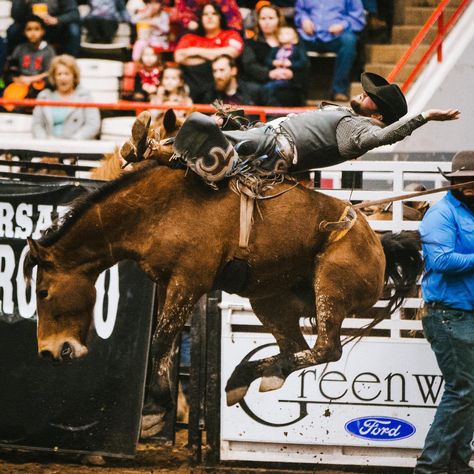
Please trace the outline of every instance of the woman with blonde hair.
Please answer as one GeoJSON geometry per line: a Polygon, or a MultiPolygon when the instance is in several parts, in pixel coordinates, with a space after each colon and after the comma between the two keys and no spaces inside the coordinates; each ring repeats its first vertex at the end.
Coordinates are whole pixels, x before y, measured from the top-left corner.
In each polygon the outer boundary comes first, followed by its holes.
{"type": "MultiPolygon", "coordinates": [[[[83,140],[96,138],[100,130],[100,114],[98,108],[74,107],[60,106],[56,107],[50,106],[35,106],[33,113],[32,133],[35,138],[54,138],[83,140]]],[[[52,60],[49,70],[49,81],[52,88],[45,89],[38,95],[37,99],[78,102],[92,102],[92,97],[90,93],[80,87],[80,72],[76,60],[70,55],[59,55],[52,60]]]]}
{"type": "Polygon", "coordinates": [[[306,68],[300,71],[293,70],[289,67],[285,70],[271,66],[268,62],[274,48],[280,47],[278,36],[279,27],[285,26],[285,20],[279,8],[266,0],[260,0],[256,6],[257,22],[251,38],[246,39],[244,51],[241,57],[241,77],[251,89],[258,90],[271,81],[287,81],[288,86],[280,89],[273,94],[262,94],[264,105],[272,105],[295,106],[302,105],[303,99],[303,86],[306,73],[306,68]]]}

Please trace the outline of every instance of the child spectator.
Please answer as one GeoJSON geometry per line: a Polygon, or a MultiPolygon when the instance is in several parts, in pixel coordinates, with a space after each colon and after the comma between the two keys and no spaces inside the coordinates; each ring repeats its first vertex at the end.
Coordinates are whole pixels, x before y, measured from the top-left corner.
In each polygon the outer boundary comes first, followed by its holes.
{"type": "Polygon", "coordinates": [[[80,50],[81,32],[80,17],[77,2],[76,0],[45,0],[41,3],[30,0],[12,0],[11,15],[14,21],[9,27],[7,31],[7,35],[8,51],[11,53],[17,45],[24,41],[23,32],[26,18],[33,14],[40,16],[44,21],[46,25],[46,38],[50,44],[59,44],[64,52],[73,56],[78,57],[80,50]]]}
{"type": "Polygon", "coordinates": [[[27,41],[17,46],[13,52],[7,73],[8,77],[8,82],[23,86],[24,93],[23,97],[35,98],[40,91],[46,86],[45,80],[48,75],[48,70],[52,60],[55,55],[55,51],[44,39],[46,32],[46,26],[42,18],[32,15],[26,19],[24,31],[27,41]]]}
{"type": "MultiPolygon", "coordinates": [[[[159,85],[156,95],[151,98],[151,104],[164,105],[171,107],[177,106],[192,106],[193,102],[190,96],[189,89],[185,83],[183,74],[179,67],[175,66],[168,66],[163,70],[160,87],[159,85]]],[[[180,111],[176,113],[179,115],[180,111]]]]}
{"type": "Polygon", "coordinates": [[[132,53],[132,59],[138,62],[143,50],[147,45],[159,50],[167,50],[169,47],[168,35],[170,28],[170,22],[168,13],[163,10],[161,1],[152,0],[142,8],[138,10],[136,14],[132,16],[132,23],[136,24],[137,28],[137,40],[134,45],[132,53]]]}
{"type": "Polygon", "coordinates": [[[162,70],[161,57],[151,46],[148,46],[143,49],[139,62],[140,66],[135,78],[135,88],[134,99],[139,100],[148,101],[151,95],[156,94],[160,83],[160,78],[162,70]]]}
{"type": "Polygon", "coordinates": [[[286,26],[281,26],[278,30],[277,37],[280,47],[273,47],[267,60],[267,65],[273,70],[275,79],[268,82],[263,86],[264,90],[268,93],[268,102],[270,102],[274,92],[280,89],[293,87],[294,89],[302,88],[302,84],[297,84],[293,79],[296,72],[303,71],[307,68],[309,64],[305,48],[299,40],[298,33],[293,28],[286,26]]]}
{"type": "Polygon", "coordinates": [[[88,15],[84,18],[83,23],[88,33],[87,40],[92,43],[102,43],[107,44],[112,43],[120,22],[130,22],[130,16],[126,8],[124,0],[89,0],[88,3],[91,9],[88,15]]]}

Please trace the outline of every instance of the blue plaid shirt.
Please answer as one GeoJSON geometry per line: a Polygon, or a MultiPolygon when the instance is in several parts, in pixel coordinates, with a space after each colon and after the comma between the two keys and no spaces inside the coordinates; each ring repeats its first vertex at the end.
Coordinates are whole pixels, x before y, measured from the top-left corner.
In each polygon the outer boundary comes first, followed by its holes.
{"type": "Polygon", "coordinates": [[[436,302],[448,307],[470,311],[474,311],[474,213],[450,192],[445,197],[429,209],[422,221],[420,228],[425,266],[425,274],[422,281],[423,299],[427,302],[436,302]]]}
{"type": "Polygon", "coordinates": [[[337,37],[328,31],[330,26],[334,24],[343,24],[345,31],[360,32],[364,27],[366,22],[364,9],[361,0],[297,0],[295,6],[295,24],[301,37],[307,41],[319,40],[326,43],[332,41],[337,37]],[[315,26],[315,34],[311,36],[306,34],[301,27],[302,21],[306,18],[310,19],[315,26]]]}

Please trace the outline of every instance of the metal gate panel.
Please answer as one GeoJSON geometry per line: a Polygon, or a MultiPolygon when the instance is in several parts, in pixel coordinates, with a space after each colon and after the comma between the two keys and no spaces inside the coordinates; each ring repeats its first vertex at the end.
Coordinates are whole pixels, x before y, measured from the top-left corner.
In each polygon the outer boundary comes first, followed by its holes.
{"type": "MultiPolygon", "coordinates": [[[[379,337],[345,346],[342,359],[327,366],[317,366],[292,373],[280,390],[264,393],[258,391],[259,379],[252,384],[243,402],[232,407],[226,407],[225,392],[222,392],[221,459],[276,461],[318,462],[322,463],[412,466],[417,452],[422,446],[436,403],[442,395],[442,379],[434,357],[427,343],[422,340],[390,342],[379,337]],[[380,424],[381,417],[402,421],[413,426],[413,433],[406,437],[400,437],[397,422],[391,424],[393,438],[369,440],[347,430],[346,423],[358,418],[365,418],[369,423],[360,427],[362,436],[372,432],[376,434],[385,426],[380,424]],[[396,453],[396,465],[391,454],[396,453]]],[[[270,334],[232,332],[231,327],[235,310],[223,308],[222,343],[222,375],[224,384],[240,360],[250,355],[250,360],[278,353],[274,338],[270,334]]],[[[308,337],[308,343],[314,344],[314,337],[308,337]]]]}

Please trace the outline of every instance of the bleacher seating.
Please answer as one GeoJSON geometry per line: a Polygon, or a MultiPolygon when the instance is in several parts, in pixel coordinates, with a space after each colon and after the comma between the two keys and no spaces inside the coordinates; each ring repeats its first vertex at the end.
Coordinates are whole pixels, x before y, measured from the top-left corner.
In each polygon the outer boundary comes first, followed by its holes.
{"type": "Polygon", "coordinates": [[[115,142],[113,143],[121,144],[129,137],[131,128],[134,121],[136,117],[130,116],[123,116],[119,117],[115,117],[105,118],[102,120],[101,131],[100,139],[115,142]]]}
{"type": "Polygon", "coordinates": [[[19,141],[32,139],[32,117],[31,115],[15,113],[0,113],[0,137],[7,138],[10,140],[14,140],[18,139],[19,141]]]}
{"type": "MultiPolygon", "coordinates": [[[[122,53],[130,47],[131,41],[131,26],[127,23],[120,23],[116,34],[111,44],[95,43],[91,43],[87,41],[87,33],[84,27],[82,30],[81,48],[83,53],[100,54],[105,54],[103,55],[122,53]]],[[[89,5],[79,5],[79,9],[81,18],[85,17],[89,13],[90,9],[89,5]]]]}
{"type": "Polygon", "coordinates": [[[6,32],[8,28],[13,22],[13,20],[10,15],[11,13],[11,1],[4,0],[0,0],[0,36],[6,37],[6,32]]]}
{"type": "Polygon", "coordinates": [[[79,58],[77,62],[81,72],[81,85],[91,92],[94,101],[99,102],[116,102],[119,98],[120,79],[123,74],[123,62],[119,61],[99,59],[87,59],[79,58]]]}

